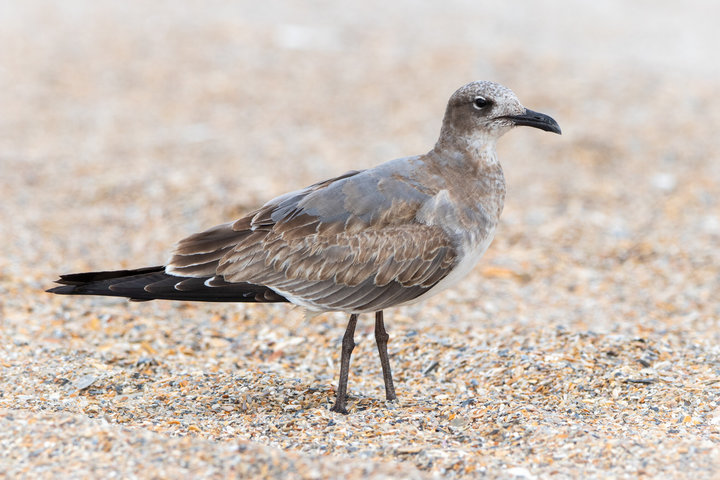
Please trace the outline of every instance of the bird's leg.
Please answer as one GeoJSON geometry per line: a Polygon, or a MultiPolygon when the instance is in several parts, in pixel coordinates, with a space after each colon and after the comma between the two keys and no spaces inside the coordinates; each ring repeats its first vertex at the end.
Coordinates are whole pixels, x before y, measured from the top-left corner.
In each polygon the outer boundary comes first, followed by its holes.
{"type": "Polygon", "coordinates": [[[381,362],[386,393],[386,400],[396,400],[396,395],[393,383],[390,365],[387,350],[387,345],[389,336],[385,330],[382,311],[376,312],[375,333],[375,337],[381,362]]]}
{"type": "Polygon", "coordinates": [[[336,396],[336,400],[334,405],[331,409],[331,411],[344,414],[347,414],[346,406],[347,388],[350,359],[352,352],[355,346],[354,339],[354,333],[356,326],[358,314],[351,314],[342,342],[340,378],[336,396]]]}

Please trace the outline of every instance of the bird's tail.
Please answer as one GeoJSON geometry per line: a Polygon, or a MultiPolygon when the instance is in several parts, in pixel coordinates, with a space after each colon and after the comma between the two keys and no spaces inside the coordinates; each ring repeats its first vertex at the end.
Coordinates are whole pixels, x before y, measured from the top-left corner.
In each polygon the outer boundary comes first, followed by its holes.
{"type": "Polygon", "coordinates": [[[229,283],[218,277],[183,277],[167,274],[163,265],[130,270],[88,272],[63,275],[55,282],[62,285],[47,290],[47,292],[64,295],[92,295],[126,297],[134,301],[143,301],[159,299],[170,300],[219,302],[284,302],[289,301],[266,286],[244,283],[229,283]]]}

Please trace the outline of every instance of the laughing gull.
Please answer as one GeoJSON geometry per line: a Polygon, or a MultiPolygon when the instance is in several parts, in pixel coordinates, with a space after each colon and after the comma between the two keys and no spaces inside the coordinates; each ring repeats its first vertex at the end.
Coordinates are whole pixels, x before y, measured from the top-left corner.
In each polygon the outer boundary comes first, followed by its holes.
{"type": "Polygon", "coordinates": [[[493,82],[479,81],[462,86],[449,99],[437,145],[426,154],[393,160],[367,170],[355,171],[277,197],[237,221],[219,225],[179,241],[167,265],[130,270],[92,272],[63,275],[49,292],[58,294],[119,296],[139,301],[158,299],[223,302],[291,302],[313,312],[343,311],[351,315],[342,342],[340,379],[332,412],[346,413],[347,380],[358,314],[375,312],[375,336],[382,367],[387,400],[396,400],[387,351],[388,335],[384,328],[383,309],[415,303],[454,285],[470,272],[491,243],[503,206],[505,194],[504,176],[496,154],[496,140],[513,127],[525,125],[560,134],[560,127],[552,117],[524,108],[511,90],[493,82]]]}

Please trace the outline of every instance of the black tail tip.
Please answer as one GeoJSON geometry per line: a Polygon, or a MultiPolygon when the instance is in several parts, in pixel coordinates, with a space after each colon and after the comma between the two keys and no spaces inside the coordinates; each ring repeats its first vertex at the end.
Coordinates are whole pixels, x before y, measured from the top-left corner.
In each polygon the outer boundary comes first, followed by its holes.
{"type": "MultiPolygon", "coordinates": [[[[74,293],[75,287],[74,285],[60,285],[62,286],[58,286],[45,290],[45,292],[55,294],[59,294],[61,295],[66,294],[70,294],[74,293]]],[[[61,281],[57,281],[58,284],[61,281]]]]}

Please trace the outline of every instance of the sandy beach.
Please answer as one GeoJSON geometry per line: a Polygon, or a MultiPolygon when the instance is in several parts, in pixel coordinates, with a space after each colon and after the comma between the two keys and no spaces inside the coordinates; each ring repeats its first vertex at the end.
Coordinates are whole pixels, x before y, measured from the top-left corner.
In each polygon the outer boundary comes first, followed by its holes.
{"type": "Polygon", "coordinates": [[[145,2],[33,0],[0,4],[0,457],[0,478],[520,478],[720,478],[720,122],[719,6],[698,1],[676,2],[410,2],[145,2]],[[360,317],[351,367],[347,416],[332,413],[346,315],[332,312],[310,319],[293,306],[164,302],[130,303],[122,299],[54,296],[44,292],[61,273],[162,265],[178,239],[235,218],[280,194],[345,172],[428,151],[436,141],[448,96],[460,85],[482,78],[510,86],[527,107],[552,115],[563,128],[563,136],[519,128],[500,139],[498,150],[508,185],[505,209],[493,244],[464,283],[425,302],[384,312],[398,402],[386,403],[370,314],[360,317]]]}

